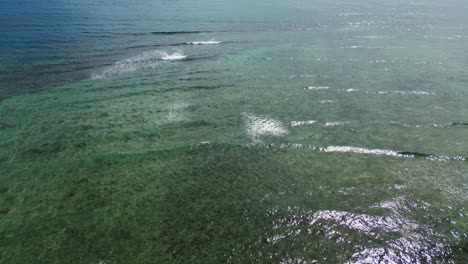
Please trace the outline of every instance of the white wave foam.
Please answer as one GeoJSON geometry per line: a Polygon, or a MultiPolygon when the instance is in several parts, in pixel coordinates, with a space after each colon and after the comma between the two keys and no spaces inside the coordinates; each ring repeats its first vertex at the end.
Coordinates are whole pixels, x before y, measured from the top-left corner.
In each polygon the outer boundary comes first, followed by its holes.
{"type": "Polygon", "coordinates": [[[359,90],[356,89],[351,88],[347,89],[343,89],[337,91],[346,92],[354,92],[359,90]]]}
{"type": "MultiPolygon", "coordinates": [[[[432,92],[420,91],[415,91],[417,90],[413,91],[362,91],[363,93],[370,94],[391,94],[410,95],[428,95],[435,96],[436,94],[432,92]]],[[[350,88],[348,89],[339,89],[336,91],[341,92],[356,92],[361,90],[350,88]]]]}
{"type": "Polygon", "coordinates": [[[210,41],[201,41],[187,42],[188,45],[214,45],[222,43],[222,41],[208,40],[210,41]]]}
{"type": "Polygon", "coordinates": [[[325,152],[335,152],[348,153],[367,154],[380,155],[397,157],[401,157],[405,156],[401,154],[397,151],[381,149],[368,149],[359,147],[345,146],[327,146],[329,147],[319,148],[320,151],[325,152]]]}
{"type": "Polygon", "coordinates": [[[348,121],[336,122],[332,122],[318,123],[317,121],[313,120],[307,120],[303,121],[291,121],[291,127],[295,128],[296,127],[311,125],[316,124],[324,127],[339,126],[355,123],[357,122],[353,121],[348,121]]]}
{"type": "MultiPolygon", "coordinates": [[[[417,155],[409,153],[407,154],[402,154],[402,152],[392,150],[380,149],[368,149],[359,147],[343,146],[329,146],[322,148],[318,148],[318,150],[324,152],[335,152],[348,153],[365,154],[369,154],[383,156],[399,157],[406,158],[415,158],[417,155]]],[[[458,161],[462,162],[468,160],[464,157],[460,156],[452,156],[452,157],[441,155],[423,155],[426,160],[437,161],[458,161]]]]}
{"type": "MultiPolygon", "coordinates": [[[[436,123],[430,124],[410,124],[404,123],[397,121],[388,121],[389,124],[398,125],[403,126],[401,127],[416,128],[446,128],[450,126],[451,124],[452,123],[440,124],[434,124],[436,123]]],[[[381,122],[378,121],[374,122],[371,123],[375,124],[383,124],[386,122],[381,122]]]]}
{"type": "Polygon", "coordinates": [[[421,95],[435,95],[435,93],[428,92],[422,91],[394,91],[394,93],[400,94],[404,94],[421,95]]]}
{"type": "Polygon", "coordinates": [[[360,124],[381,125],[392,125],[401,126],[407,128],[446,128],[452,126],[452,123],[438,124],[434,123],[424,124],[409,124],[397,121],[372,121],[368,122],[352,121],[344,121],[324,122],[320,122],[313,120],[299,120],[295,121],[291,121],[291,127],[296,127],[315,124],[325,127],[342,126],[356,124],[362,123],[360,124]]]}
{"type": "Polygon", "coordinates": [[[321,125],[325,127],[338,126],[346,125],[349,124],[354,123],[356,122],[348,121],[344,121],[340,122],[327,122],[321,125]]]}
{"type": "Polygon", "coordinates": [[[451,161],[460,162],[464,162],[468,161],[468,158],[461,156],[447,156],[441,155],[413,154],[410,152],[402,152],[393,150],[379,149],[368,149],[359,147],[345,146],[336,146],[320,147],[298,143],[265,144],[264,144],[258,139],[262,136],[281,136],[290,133],[278,121],[272,120],[266,120],[265,122],[259,121],[254,121],[255,124],[251,124],[247,123],[246,126],[247,134],[251,137],[254,142],[247,144],[243,144],[242,147],[275,150],[296,150],[300,149],[304,150],[308,149],[309,150],[323,152],[328,152],[364,154],[382,156],[387,156],[401,158],[414,158],[418,157],[432,161],[447,162],[451,161]]]}
{"type": "Polygon", "coordinates": [[[309,90],[325,90],[330,88],[326,86],[306,86],[308,87],[304,87],[304,89],[309,90]]]}
{"type": "Polygon", "coordinates": [[[183,54],[183,53],[179,51],[172,54],[170,54],[163,52],[161,59],[164,60],[168,61],[177,60],[182,60],[187,58],[188,56],[183,54]]]}
{"type": "Polygon", "coordinates": [[[280,121],[274,120],[267,116],[258,116],[251,114],[244,114],[246,122],[246,131],[247,133],[253,141],[259,141],[260,138],[266,136],[272,136],[276,137],[281,136],[288,134],[287,130],[280,121]]]}
{"type": "Polygon", "coordinates": [[[411,95],[436,95],[435,93],[423,91],[380,91],[374,92],[368,91],[365,93],[370,94],[394,94],[411,95]]]}
{"type": "Polygon", "coordinates": [[[366,48],[363,46],[351,45],[353,46],[346,46],[342,48],[349,49],[353,49],[366,48]]]}
{"type": "Polygon", "coordinates": [[[128,72],[132,72],[136,71],[154,66],[157,62],[156,61],[160,58],[162,53],[158,49],[153,51],[145,52],[139,55],[130,58],[115,62],[113,65],[107,68],[103,71],[99,73],[96,73],[91,76],[92,79],[100,79],[117,75],[128,72]]]}
{"type": "Polygon", "coordinates": [[[401,46],[377,46],[373,47],[368,47],[368,49],[406,49],[409,47],[401,46]]]}
{"type": "Polygon", "coordinates": [[[305,121],[292,121],[291,123],[291,127],[296,127],[308,125],[311,125],[317,122],[317,121],[312,120],[309,120],[305,121]]]}
{"type": "Polygon", "coordinates": [[[184,119],[184,115],[183,110],[188,107],[188,105],[183,103],[181,104],[176,104],[178,103],[171,105],[168,112],[167,117],[166,117],[168,121],[173,122],[181,121],[184,119]]]}
{"type": "Polygon", "coordinates": [[[145,52],[139,55],[135,56],[116,62],[111,66],[98,73],[93,73],[91,77],[93,79],[101,79],[125,73],[137,71],[154,67],[158,62],[158,60],[180,60],[188,57],[179,51],[172,54],[169,54],[163,51],[157,50],[145,52]]]}
{"type": "Polygon", "coordinates": [[[387,60],[377,60],[373,61],[370,61],[371,64],[374,64],[387,63],[387,60]]]}
{"type": "Polygon", "coordinates": [[[330,100],[321,100],[320,103],[322,104],[333,103],[336,101],[330,100]]]}

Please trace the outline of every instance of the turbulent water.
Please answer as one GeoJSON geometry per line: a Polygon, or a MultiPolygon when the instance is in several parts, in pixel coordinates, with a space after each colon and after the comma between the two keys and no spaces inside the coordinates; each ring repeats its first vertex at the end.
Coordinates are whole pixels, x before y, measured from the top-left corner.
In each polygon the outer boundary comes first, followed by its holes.
{"type": "Polygon", "coordinates": [[[468,15],[468,2],[460,0],[438,1],[357,0],[351,1],[260,0],[256,1],[189,0],[171,1],[62,1],[0,1],[0,263],[468,263],[468,15]]]}

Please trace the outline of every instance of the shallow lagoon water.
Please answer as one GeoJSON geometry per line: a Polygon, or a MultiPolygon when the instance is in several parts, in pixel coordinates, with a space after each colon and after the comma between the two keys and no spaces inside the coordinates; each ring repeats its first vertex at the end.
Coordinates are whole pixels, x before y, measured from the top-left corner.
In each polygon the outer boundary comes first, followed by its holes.
{"type": "Polygon", "coordinates": [[[83,1],[42,5],[37,3],[3,4],[3,26],[0,118],[0,263],[465,263],[468,256],[468,165],[467,57],[468,32],[467,5],[461,1],[436,2],[360,1],[353,2],[259,1],[253,4],[212,1],[141,2],[136,4],[83,1]]]}

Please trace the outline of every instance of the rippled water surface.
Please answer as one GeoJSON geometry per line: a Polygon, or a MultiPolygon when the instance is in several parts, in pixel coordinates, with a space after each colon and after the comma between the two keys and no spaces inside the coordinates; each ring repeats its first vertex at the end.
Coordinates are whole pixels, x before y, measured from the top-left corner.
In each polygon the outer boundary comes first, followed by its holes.
{"type": "Polygon", "coordinates": [[[468,263],[468,42],[468,2],[459,0],[383,1],[345,1],[265,0],[95,1],[0,1],[0,232],[0,263],[468,263]]]}

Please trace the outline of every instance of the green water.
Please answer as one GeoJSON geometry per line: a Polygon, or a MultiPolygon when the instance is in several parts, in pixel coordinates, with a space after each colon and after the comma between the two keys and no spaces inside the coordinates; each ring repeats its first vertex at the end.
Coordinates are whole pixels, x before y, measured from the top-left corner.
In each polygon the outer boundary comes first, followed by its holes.
{"type": "MultiPolygon", "coordinates": [[[[380,263],[466,263],[468,256],[468,150],[468,98],[466,70],[468,54],[465,21],[457,17],[434,16],[439,6],[431,2],[423,6],[404,6],[417,15],[395,21],[380,8],[363,22],[329,22],[327,13],[320,12],[319,25],[299,24],[273,30],[173,34],[161,37],[166,43],[217,40],[219,44],[134,49],[113,58],[113,63],[94,68],[83,78],[35,93],[10,96],[0,102],[0,263],[380,263]],[[186,59],[165,61],[160,58],[172,53],[187,55],[186,59]]],[[[358,16],[351,12],[340,13],[323,2],[320,7],[339,17],[358,16]]],[[[142,44],[152,42],[145,37],[134,41],[142,44]]]]}

